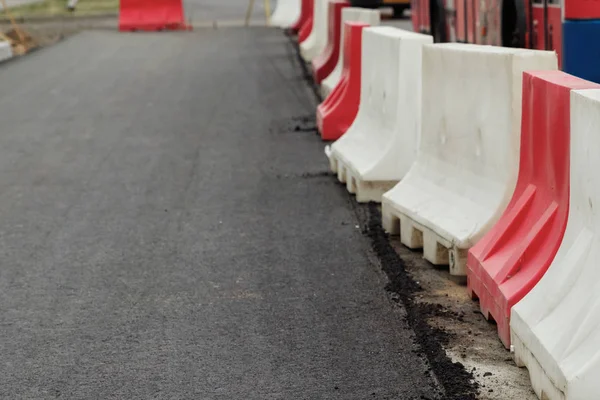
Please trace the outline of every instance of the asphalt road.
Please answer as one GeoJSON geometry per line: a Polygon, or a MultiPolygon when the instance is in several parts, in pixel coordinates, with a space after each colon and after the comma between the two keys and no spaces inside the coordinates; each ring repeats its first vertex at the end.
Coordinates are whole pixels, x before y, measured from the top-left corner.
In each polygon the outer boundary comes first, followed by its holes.
{"type": "MultiPolygon", "coordinates": [[[[229,20],[230,21],[243,20],[251,0],[183,0],[186,14],[186,18],[190,19],[196,22],[207,21],[229,20]]],[[[265,4],[264,0],[254,0],[254,5],[252,14],[252,18],[256,20],[264,20],[265,16],[265,4]]],[[[269,0],[271,11],[272,12],[276,6],[277,0],[269,0]]]]}
{"type": "Polygon", "coordinates": [[[86,32],[21,59],[0,66],[0,119],[3,128],[0,137],[0,346],[0,398],[131,399],[434,399],[438,390],[415,346],[402,306],[390,301],[384,289],[386,279],[357,220],[352,199],[327,171],[322,142],[310,130],[316,103],[305,82],[289,41],[280,31],[259,28],[175,33],[121,34],[109,32],[86,32]]]}

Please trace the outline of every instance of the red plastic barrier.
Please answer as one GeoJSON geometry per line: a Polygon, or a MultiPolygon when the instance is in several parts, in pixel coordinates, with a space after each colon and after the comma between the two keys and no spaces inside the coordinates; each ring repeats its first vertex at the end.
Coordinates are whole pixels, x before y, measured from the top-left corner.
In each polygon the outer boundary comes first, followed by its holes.
{"type": "Polygon", "coordinates": [[[331,0],[328,6],[328,40],[327,45],[321,54],[315,58],[312,62],[313,75],[314,81],[318,84],[330,74],[337,64],[340,50],[341,30],[341,17],[343,8],[348,7],[349,3],[345,0],[331,0]]]}
{"type": "MultiPolygon", "coordinates": [[[[585,20],[600,19],[600,1],[578,0],[570,0],[563,3],[564,11],[564,19],[571,20],[585,20]]],[[[559,10],[560,12],[560,7],[557,7],[559,10]]]]}
{"type": "Polygon", "coordinates": [[[119,31],[132,31],[141,30],[146,31],[169,30],[182,30],[189,29],[184,20],[184,14],[181,0],[120,0],[119,27],[119,31]]]}
{"type": "Polygon", "coordinates": [[[302,0],[301,7],[301,11],[300,15],[298,19],[290,28],[291,32],[297,33],[301,30],[303,26],[306,22],[312,15],[314,5],[313,0],[302,0]]]}
{"type": "Polygon", "coordinates": [[[306,21],[300,30],[298,36],[298,43],[300,44],[306,40],[309,36],[312,30],[313,26],[313,16],[311,15],[306,21]]]}
{"type": "Polygon", "coordinates": [[[415,32],[421,32],[420,16],[421,12],[420,7],[420,1],[418,0],[411,0],[411,20],[414,33],[415,32]]]}
{"type": "Polygon", "coordinates": [[[347,21],[344,25],[344,54],[342,76],[338,84],[324,101],[317,107],[317,126],[323,140],[336,140],[344,134],[353,122],[358,111],[360,100],[362,41],[362,30],[371,25],[361,22],[347,21]]]}
{"type": "Polygon", "coordinates": [[[468,289],[473,298],[479,298],[481,311],[487,319],[491,316],[497,323],[499,336],[506,348],[510,347],[510,309],[534,287],[547,270],[555,256],[565,232],[569,207],[570,101],[570,90],[575,89],[596,88],[600,86],[559,71],[524,72],[523,84],[522,120],[519,175],[512,199],[498,222],[468,253],[467,264],[468,289]]]}

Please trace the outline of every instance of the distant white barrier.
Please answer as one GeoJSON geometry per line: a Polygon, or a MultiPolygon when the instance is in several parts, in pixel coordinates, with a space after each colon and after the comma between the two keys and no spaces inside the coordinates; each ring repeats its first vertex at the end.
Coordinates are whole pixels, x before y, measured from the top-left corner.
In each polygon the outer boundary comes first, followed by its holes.
{"type": "Polygon", "coordinates": [[[421,107],[421,52],[423,45],[432,43],[432,36],[382,26],[373,28],[367,28],[363,31],[361,93],[359,110],[356,118],[348,131],[327,150],[332,171],[337,173],[339,181],[347,183],[348,191],[356,194],[357,202],[381,201],[381,196],[399,182],[410,168],[415,158],[420,127],[421,107]]]}
{"type": "Polygon", "coordinates": [[[509,201],[514,189],[518,170],[521,116],[522,72],[526,70],[551,70],[557,68],[556,54],[552,52],[452,43],[423,46],[422,128],[416,161],[402,181],[383,196],[382,214],[384,229],[393,234],[400,234],[401,242],[411,248],[423,248],[424,258],[436,265],[450,265],[450,274],[462,276],[466,275],[466,258],[468,249],[481,238],[498,219],[509,201]]]}
{"type": "Polygon", "coordinates": [[[342,9],[342,19],[340,41],[341,39],[340,51],[337,64],[331,74],[324,79],[321,85],[321,94],[323,98],[326,98],[339,82],[341,78],[343,69],[344,37],[344,22],[349,21],[363,22],[368,24],[373,27],[380,25],[380,11],[353,7],[342,9]]]}
{"type": "Polygon", "coordinates": [[[314,0],[313,23],[312,29],[308,37],[300,44],[300,52],[303,59],[307,62],[311,61],[323,51],[327,43],[328,27],[328,8],[329,0],[314,0]]]}
{"type": "Polygon", "coordinates": [[[598,265],[600,258],[600,170],[599,156],[600,142],[600,89],[571,91],[570,209],[565,235],[553,262],[543,277],[524,299],[511,309],[511,339],[514,347],[516,364],[528,368],[534,390],[540,398],[551,400],[579,400],[600,398],[600,269],[598,265]]]}
{"type": "Polygon", "coordinates": [[[13,57],[13,53],[12,48],[10,43],[5,41],[1,41],[3,42],[0,42],[0,61],[4,61],[9,59],[13,57]]]}
{"type": "Polygon", "coordinates": [[[270,24],[273,26],[277,26],[283,28],[287,28],[294,24],[298,19],[300,15],[301,9],[301,0],[277,0],[277,4],[275,9],[272,14],[270,20],[270,24]]]}

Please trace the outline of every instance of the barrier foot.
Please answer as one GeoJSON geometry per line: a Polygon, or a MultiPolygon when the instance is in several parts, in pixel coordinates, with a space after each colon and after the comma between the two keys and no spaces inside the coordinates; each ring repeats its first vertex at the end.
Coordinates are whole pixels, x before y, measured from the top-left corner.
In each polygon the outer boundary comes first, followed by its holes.
{"type": "Polygon", "coordinates": [[[462,249],[457,247],[431,230],[425,227],[398,211],[392,208],[387,202],[383,201],[382,208],[382,217],[383,227],[385,231],[391,234],[400,234],[400,240],[402,244],[411,249],[423,249],[423,257],[432,264],[441,266],[448,265],[449,269],[450,275],[457,277],[466,277],[467,270],[466,265],[468,249],[462,249]]]}
{"type": "Polygon", "coordinates": [[[532,387],[533,387],[534,391],[540,399],[553,400],[564,399],[566,398],[565,394],[554,385],[541,366],[539,362],[523,343],[521,339],[513,332],[511,339],[512,339],[512,348],[514,348],[515,353],[514,360],[517,366],[522,367],[527,367],[530,375],[532,387]],[[519,353],[519,357],[515,355],[519,353]]]}
{"type": "Polygon", "coordinates": [[[385,202],[382,206],[382,226],[385,232],[392,236],[396,236],[400,235],[400,219],[393,214],[394,213],[386,212],[386,207],[385,202]]]}
{"type": "Polygon", "coordinates": [[[338,173],[338,177],[341,177],[340,182],[346,183],[348,192],[356,195],[356,201],[360,203],[376,202],[381,203],[383,194],[392,189],[398,182],[396,181],[366,181],[358,174],[346,165],[342,160],[337,158],[330,150],[328,154],[326,150],[326,155],[328,156],[331,170],[338,173]]]}
{"type": "Polygon", "coordinates": [[[337,174],[338,170],[338,162],[336,158],[332,156],[331,146],[327,145],[326,147],[325,145],[325,153],[329,161],[330,169],[333,173],[337,174]]]}

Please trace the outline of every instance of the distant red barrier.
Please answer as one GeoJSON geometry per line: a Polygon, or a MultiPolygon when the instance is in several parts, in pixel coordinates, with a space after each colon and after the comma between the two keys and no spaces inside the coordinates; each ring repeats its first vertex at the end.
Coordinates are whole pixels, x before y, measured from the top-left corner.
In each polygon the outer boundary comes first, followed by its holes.
{"type": "Polygon", "coordinates": [[[525,72],[523,80],[522,119],[519,174],[513,197],[500,219],[490,231],[469,251],[467,261],[468,288],[473,298],[479,298],[481,311],[487,319],[491,315],[497,324],[499,336],[506,347],[510,347],[510,309],[535,286],[549,267],[561,243],[566,227],[569,206],[570,102],[570,90],[575,89],[599,88],[600,86],[559,71],[538,72],[525,72]]]}
{"type": "Polygon", "coordinates": [[[328,7],[328,40],[327,45],[321,54],[315,58],[312,62],[313,75],[314,81],[318,84],[330,74],[336,66],[340,51],[342,9],[351,5],[345,0],[331,0],[328,7]]]}
{"type": "Polygon", "coordinates": [[[344,23],[344,55],[342,76],[338,84],[324,101],[317,107],[317,125],[323,140],[335,140],[342,136],[350,126],[354,120],[358,111],[360,100],[361,74],[362,39],[362,30],[371,25],[360,22],[349,21],[344,23]]]}
{"type": "Polygon", "coordinates": [[[139,30],[146,31],[169,30],[180,30],[189,29],[184,20],[184,16],[182,0],[120,0],[119,27],[119,31],[134,31],[139,30]]]}
{"type": "Polygon", "coordinates": [[[312,15],[314,5],[313,0],[302,0],[301,7],[301,11],[300,15],[298,19],[290,28],[291,31],[295,33],[299,33],[306,21],[313,16],[312,15]]]}

